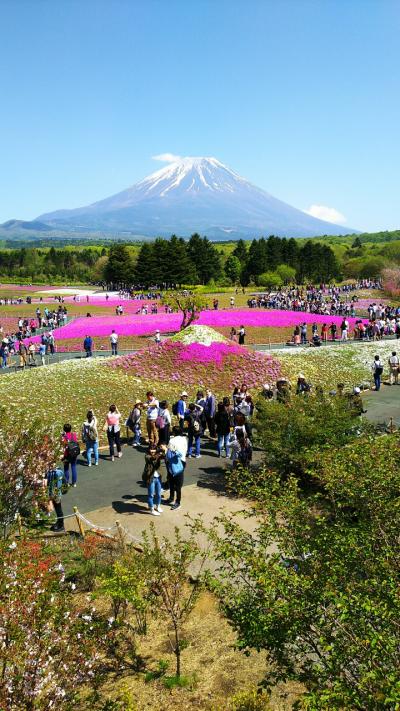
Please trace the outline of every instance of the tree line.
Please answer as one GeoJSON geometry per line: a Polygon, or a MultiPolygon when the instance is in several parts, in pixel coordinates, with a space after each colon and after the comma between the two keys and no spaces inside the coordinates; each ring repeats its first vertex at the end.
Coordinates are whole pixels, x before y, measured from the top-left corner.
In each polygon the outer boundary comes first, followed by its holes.
{"type": "Polygon", "coordinates": [[[188,241],[173,235],[170,239],[158,238],[141,246],[116,243],[110,246],[93,246],[85,248],[55,248],[45,249],[24,247],[10,250],[0,250],[0,276],[31,282],[58,281],[104,283],[108,286],[147,287],[157,285],[164,288],[194,284],[205,285],[211,282],[222,285],[239,284],[246,286],[251,283],[267,287],[278,287],[286,283],[310,281],[314,282],[338,279],[341,275],[340,265],[331,247],[318,242],[274,237],[255,239],[249,244],[240,239],[228,257],[226,247],[212,243],[208,238],[195,233],[188,241]]]}
{"type": "Polygon", "coordinates": [[[197,284],[206,285],[211,281],[229,284],[240,284],[244,286],[254,283],[263,286],[278,287],[285,283],[311,281],[328,281],[342,277],[340,265],[331,247],[316,242],[282,238],[272,236],[253,240],[249,247],[244,240],[239,240],[231,254],[224,260],[223,253],[205,237],[195,234],[187,241],[173,235],[169,240],[160,238],[142,245],[135,265],[132,261],[126,249],[122,244],[111,247],[108,261],[105,267],[104,274],[107,283],[123,283],[146,287],[157,285],[169,288],[186,284],[197,284]]]}

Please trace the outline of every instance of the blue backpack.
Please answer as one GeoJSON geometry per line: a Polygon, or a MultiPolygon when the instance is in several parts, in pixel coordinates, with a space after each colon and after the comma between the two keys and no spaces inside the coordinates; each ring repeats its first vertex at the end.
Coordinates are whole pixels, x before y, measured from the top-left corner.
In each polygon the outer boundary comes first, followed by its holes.
{"type": "Polygon", "coordinates": [[[168,449],[166,455],[166,460],[168,468],[172,476],[176,476],[182,473],[184,469],[181,459],[182,456],[180,452],[174,451],[168,449]]]}

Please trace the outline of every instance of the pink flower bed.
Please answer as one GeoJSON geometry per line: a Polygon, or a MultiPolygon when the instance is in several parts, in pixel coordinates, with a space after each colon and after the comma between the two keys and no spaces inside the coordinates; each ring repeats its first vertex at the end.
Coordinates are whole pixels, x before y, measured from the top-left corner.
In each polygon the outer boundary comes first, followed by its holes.
{"type": "Polygon", "coordinates": [[[244,382],[251,388],[259,388],[262,384],[275,382],[281,373],[280,363],[271,356],[253,352],[244,347],[233,344],[214,343],[209,346],[198,344],[185,345],[178,342],[165,341],[162,345],[117,358],[107,363],[108,367],[124,370],[140,378],[183,386],[208,386],[220,395],[229,394],[235,385],[244,382]]]}
{"type": "MultiPolygon", "coordinates": [[[[94,336],[109,336],[113,328],[121,336],[140,336],[153,334],[158,328],[161,333],[178,331],[181,323],[181,315],[176,313],[170,314],[161,313],[154,315],[97,316],[77,318],[61,328],[55,329],[54,334],[56,339],[83,338],[87,335],[94,336]]],[[[343,317],[315,315],[299,312],[273,310],[243,309],[238,310],[204,311],[200,314],[200,318],[194,323],[198,325],[205,325],[213,327],[238,327],[242,324],[249,327],[287,327],[303,323],[336,323],[339,327],[343,317]]],[[[350,328],[354,325],[356,318],[349,318],[350,328]]],[[[40,339],[36,337],[33,341],[40,339]]]]}

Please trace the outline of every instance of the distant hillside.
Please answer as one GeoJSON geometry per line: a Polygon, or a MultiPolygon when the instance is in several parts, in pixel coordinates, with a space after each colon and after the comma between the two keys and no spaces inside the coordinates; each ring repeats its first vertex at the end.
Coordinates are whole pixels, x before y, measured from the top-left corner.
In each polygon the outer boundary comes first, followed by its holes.
{"type": "Polygon", "coordinates": [[[27,221],[12,219],[0,224],[1,229],[9,232],[25,230],[28,231],[43,232],[47,232],[52,231],[53,228],[47,224],[44,223],[37,220],[27,221]]]}

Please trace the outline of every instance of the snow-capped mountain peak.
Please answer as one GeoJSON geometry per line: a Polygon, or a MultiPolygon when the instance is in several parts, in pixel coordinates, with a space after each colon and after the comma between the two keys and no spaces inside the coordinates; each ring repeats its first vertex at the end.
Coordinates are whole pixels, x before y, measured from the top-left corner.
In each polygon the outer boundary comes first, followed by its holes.
{"type": "Polygon", "coordinates": [[[187,192],[194,192],[204,189],[214,191],[223,191],[234,192],[235,181],[242,183],[246,182],[235,172],[213,157],[184,157],[171,162],[165,167],[153,173],[133,187],[137,189],[143,188],[147,195],[154,194],[154,190],[161,198],[180,186],[187,192]]]}
{"type": "Polygon", "coordinates": [[[189,236],[196,231],[215,239],[236,239],[240,237],[249,238],[272,234],[293,237],[349,233],[347,229],[315,218],[279,200],[246,180],[214,157],[185,157],[176,159],[124,191],[85,207],[69,210],[61,210],[39,216],[38,220],[62,229],[110,231],[114,234],[120,232],[150,236],[167,236],[174,233],[183,236],[189,236]]]}

